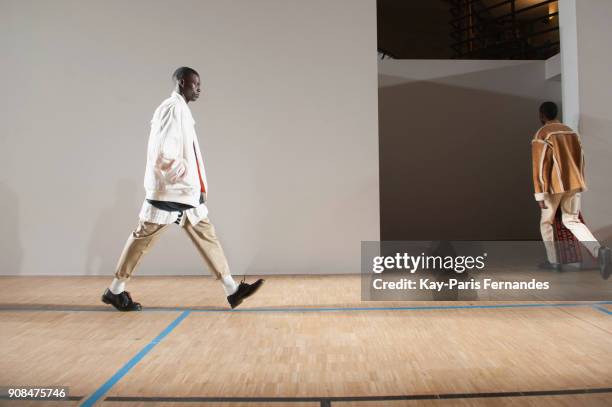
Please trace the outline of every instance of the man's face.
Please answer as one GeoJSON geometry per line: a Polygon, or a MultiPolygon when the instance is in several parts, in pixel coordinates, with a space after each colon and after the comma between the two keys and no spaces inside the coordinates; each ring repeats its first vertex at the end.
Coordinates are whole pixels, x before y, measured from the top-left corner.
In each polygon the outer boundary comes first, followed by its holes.
{"type": "Polygon", "coordinates": [[[197,100],[201,92],[200,87],[200,79],[198,75],[194,74],[188,74],[184,79],[179,82],[179,86],[180,86],[183,92],[182,92],[187,102],[197,100]]]}

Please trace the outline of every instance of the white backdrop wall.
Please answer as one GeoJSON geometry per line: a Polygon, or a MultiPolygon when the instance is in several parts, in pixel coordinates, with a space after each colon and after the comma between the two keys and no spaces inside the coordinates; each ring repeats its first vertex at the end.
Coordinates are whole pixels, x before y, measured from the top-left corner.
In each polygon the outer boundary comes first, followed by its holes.
{"type": "MultiPolygon", "coordinates": [[[[111,275],[128,234],[137,225],[137,215],[145,193],[142,186],[150,118],[156,106],[172,92],[171,74],[177,66],[188,65],[200,71],[205,95],[191,106],[208,171],[210,216],[224,245],[234,274],[359,272],[360,241],[379,239],[377,114],[376,12],[374,0],[100,1],[0,1],[0,84],[6,95],[0,102],[0,211],[3,232],[0,236],[0,274],[111,275]]],[[[137,274],[207,274],[203,263],[185,233],[178,226],[167,232],[143,261],[137,274]]]]}

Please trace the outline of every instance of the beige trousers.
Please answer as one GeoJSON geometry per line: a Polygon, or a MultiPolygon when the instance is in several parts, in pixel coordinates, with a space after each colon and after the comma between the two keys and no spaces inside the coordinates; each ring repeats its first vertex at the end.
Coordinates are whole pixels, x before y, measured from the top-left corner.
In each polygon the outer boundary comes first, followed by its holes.
{"type": "MultiPolygon", "coordinates": [[[[158,239],[161,234],[169,225],[163,225],[154,223],[139,221],[139,224],[129,237],[126,243],[117,265],[115,276],[118,279],[124,280],[129,279],[143,257],[158,239]]],[[[183,228],[191,239],[202,256],[212,274],[218,279],[230,275],[229,267],[224,252],[216,235],[214,227],[210,222],[208,218],[204,218],[197,225],[191,225],[186,218],[183,228]]]]}
{"type": "Polygon", "coordinates": [[[542,209],[541,216],[540,227],[543,241],[544,241],[547,253],[548,261],[552,263],[558,263],[554,242],[554,227],[553,225],[557,209],[560,207],[562,212],[562,221],[565,227],[571,231],[574,235],[587,249],[596,259],[598,255],[598,250],[600,245],[585,224],[579,220],[581,193],[567,192],[558,194],[550,194],[543,200],[548,208],[542,209]]]}

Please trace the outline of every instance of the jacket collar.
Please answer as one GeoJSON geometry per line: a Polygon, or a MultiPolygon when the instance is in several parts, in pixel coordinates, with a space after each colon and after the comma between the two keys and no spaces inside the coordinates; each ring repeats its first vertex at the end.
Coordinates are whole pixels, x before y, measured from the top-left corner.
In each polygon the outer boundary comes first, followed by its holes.
{"type": "Polygon", "coordinates": [[[175,90],[173,90],[171,96],[176,98],[182,102],[186,107],[187,105],[187,103],[184,97],[179,93],[175,90]]]}
{"type": "Polygon", "coordinates": [[[179,104],[182,108],[181,110],[186,113],[193,123],[195,123],[195,121],[192,115],[191,110],[187,104],[187,103],[184,97],[179,93],[175,90],[173,90],[171,96],[177,100],[179,104]]]}

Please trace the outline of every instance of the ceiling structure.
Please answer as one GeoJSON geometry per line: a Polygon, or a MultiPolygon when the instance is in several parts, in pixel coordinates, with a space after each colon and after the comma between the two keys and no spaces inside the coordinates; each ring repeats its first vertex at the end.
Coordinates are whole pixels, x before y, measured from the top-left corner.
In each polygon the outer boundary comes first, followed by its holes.
{"type": "Polygon", "coordinates": [[[559,52],[558,0],[377,0],[377,7],[379,56],[388,56],[401,59],[546,59],[559,52]]]}

